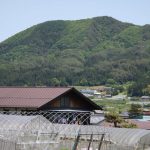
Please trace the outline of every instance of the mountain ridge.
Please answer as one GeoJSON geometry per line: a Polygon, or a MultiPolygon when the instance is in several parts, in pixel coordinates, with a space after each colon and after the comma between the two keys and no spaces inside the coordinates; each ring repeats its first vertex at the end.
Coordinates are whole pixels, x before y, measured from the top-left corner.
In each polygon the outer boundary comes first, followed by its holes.
{"type": "Polygon", "coordinates": [[[104,16],[102,17],[95,17],[91,19],[87,19],[68,21],[61,20],[49,21],[35,25],[9,38],[0,44],[0,85],[56,85],[54,84],[63,85],[91,85],[106,84],[108,79],[112,79],[116,82],[120,84],[130,81],[136,81],[140,78],[144,78],[150,73],[148,73],[150,61],[149,62],[150,54],[150,25],[139,26],[129,23],[125,23],[117,20],[111,17],[104,16]],[[141,64],[145,67],[140,68],[141,64]],[[142,76],[140,72],[144,73],[142,76]]]}

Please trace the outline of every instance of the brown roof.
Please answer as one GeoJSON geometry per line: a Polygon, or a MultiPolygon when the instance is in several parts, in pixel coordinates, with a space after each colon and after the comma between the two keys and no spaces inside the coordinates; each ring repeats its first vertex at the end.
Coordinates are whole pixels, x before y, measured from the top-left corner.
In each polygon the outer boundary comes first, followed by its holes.
{"type": "Polygon", "coordinates": [[[73,88],[46,88],[41,87],[35,88],[23,87],[19,88],[21,87],[0,87],[0,107],[25,107],[38,108],[52,100],[66,92],[72,89],[73,88]]]}

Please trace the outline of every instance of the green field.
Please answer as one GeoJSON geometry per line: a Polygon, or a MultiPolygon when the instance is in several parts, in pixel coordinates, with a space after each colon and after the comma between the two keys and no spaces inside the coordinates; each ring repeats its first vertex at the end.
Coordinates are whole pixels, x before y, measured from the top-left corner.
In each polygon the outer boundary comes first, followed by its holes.
{"type": "Polygon", "coordinates": [[[104,99],[100,100],[93,100],[95,103],[101,106],[104,106],[104,109],[108,110],[113,109],[114,109],[119,112],[128,111],[130,107],[130,103],[129,105],[128,100],[113,100],[104,99]]]}

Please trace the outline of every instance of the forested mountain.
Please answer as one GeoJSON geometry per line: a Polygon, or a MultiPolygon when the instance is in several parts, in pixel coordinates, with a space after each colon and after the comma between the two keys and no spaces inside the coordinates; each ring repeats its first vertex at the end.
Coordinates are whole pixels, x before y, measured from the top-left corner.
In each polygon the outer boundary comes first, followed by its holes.
{"type": "Polygon", "coordinates": [[[7,85],[46,85],[50,86],[57,85],[94,85],[105,84],[110,78],[121,84],[129,81],[142,82],[149,82],[150,70],[150,25],[140,26],[121,22],[110,17],[105,16],[103,17],[99,17],[88,19],[73,21],[61,21],[63,20],[45,22],[34,26],[11,37],[0,44],[0,86],[7,85]]]}

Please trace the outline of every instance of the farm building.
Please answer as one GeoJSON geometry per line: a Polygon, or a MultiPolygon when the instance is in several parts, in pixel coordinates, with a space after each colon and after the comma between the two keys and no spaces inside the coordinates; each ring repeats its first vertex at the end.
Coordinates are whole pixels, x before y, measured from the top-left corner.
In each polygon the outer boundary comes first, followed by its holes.
{"type": "Polygon", "coordinates": [[[150,96],[142,96],[141,99],[141,101],[150,101],[150,96]]]}
{"type": "MultiPolygon", "coordinates": [[[[46,111],[53,112],[53,116],[55,116],[55,123],[58,122],[62,123],[79,122],[80,119],[84,124],[88,124],[90,123],[90,119],[86,119],[84,118],[88,118],[89,114],[95,110],[100,109],[102,109],[101,108],[74,88],[66,88],[68,87],[62,88],[58,88],[38,87],[34,88],[24,87],[1,87],[0,90],[0,111],[4,111],[5,113],[9,114],[10,111],[15,111],[18,113],[27,113],[33,111],[31,112],[46,111]],[[62,113],[63,111],[63,115],[62,117],[62,113]],[[85,120],[84,122],[81,120],[85,120]]],[[[52,117],[48,115],[44,115],[48,118],[47,119],[51,118],[52,117]]]]}

